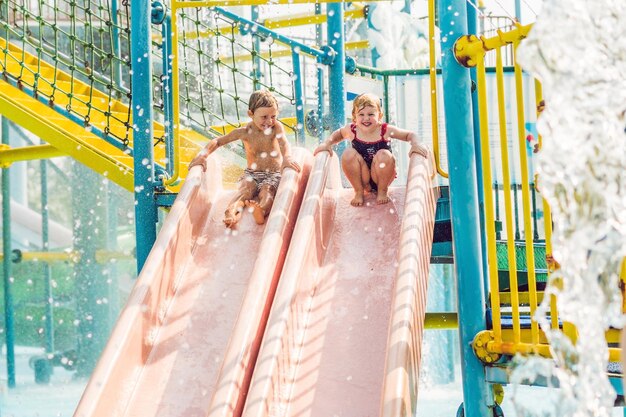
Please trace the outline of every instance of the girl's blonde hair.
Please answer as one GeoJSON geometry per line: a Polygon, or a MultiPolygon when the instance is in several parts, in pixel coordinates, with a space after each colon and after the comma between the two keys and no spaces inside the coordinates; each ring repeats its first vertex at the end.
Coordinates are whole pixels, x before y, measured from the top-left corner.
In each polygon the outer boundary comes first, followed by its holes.
{"type": "Polygon", "coordinates": [[[253,114],[256,109],[266,107],[275,107],[278,111],[278,104],[276,99],[270,91],[266,90],[259,90],[252,93],[249,99],[248,108],[253,114]]]}
{"type": "Polygon", "coordinates": [[[380,98],[376,95],[371,93],[365,93],[357,96],[353,101],[352,117],[355,119],[358,112],[364,108],[369,106],[377,108],[378,112],[379,111],[381,118],[383,114],[380,101],[381,102],[380,98]]]}

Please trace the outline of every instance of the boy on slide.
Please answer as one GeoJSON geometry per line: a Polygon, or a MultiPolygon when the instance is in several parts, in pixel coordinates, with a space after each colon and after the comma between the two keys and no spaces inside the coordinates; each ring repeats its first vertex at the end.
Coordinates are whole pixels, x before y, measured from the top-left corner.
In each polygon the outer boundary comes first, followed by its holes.
{"type": "Polygon", "coordinates": [[[299,172],[301,167],[291,157],[290,146],[286,139],[283,126],[277,119],[278,111],[278,103],[274,96],[267,90],[253,92],[250,97],[248,115],[252,119],[249,123],[209,142],[190,163],[189,169],[199,164],[205,171],[207,157],[219,147],[237,140],[242,140],[247,161],[247,167],[238,183],[238,190],[225,211],[224,222],[227,228],[233,228],[241,218],[243,210],[246,206],[250,209],[257,224],[264,224],[270,211],[281,177],[281,173],[284,168],[291,168],[299,172]]]}

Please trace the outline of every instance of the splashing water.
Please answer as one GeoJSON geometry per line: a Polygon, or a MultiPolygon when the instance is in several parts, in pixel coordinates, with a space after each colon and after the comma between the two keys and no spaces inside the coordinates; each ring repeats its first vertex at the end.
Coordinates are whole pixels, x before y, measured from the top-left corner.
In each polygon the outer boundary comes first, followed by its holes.
{"type": "MultiPolygon", "coordinates": [[[[539,157],[539,188],[551,206],[554,224],[553,255],[560,267],[553,275],[536,317],[550,341],[553,359],[520,359],[526,364],[516,368],[512,376],[513,382],[532,381],[539,374],[559,383],[559,405],[553,407],[558,416],[608,416],[613,406],[615,394],[607,377],[608,353],[604,332],[609,326],[622,327],[621,298],[618,287],[620,265],[626,252],[626,2],[622,0],[573,1],[546,0],[528,39],[520,47],[518,57],[523,67],[542,82],[546,107],[537,124],[544,141],[539,157]],[[556,294],[560,320],[574,324],[579,332],[575,346],[560,330],[549,329],[549,294],[556,294]],[[562,282],[562,290],[553,284],[558,281],[562,282]]],[[[522,404],[516,404],[519,414],[528,415],[522,404]]]]}

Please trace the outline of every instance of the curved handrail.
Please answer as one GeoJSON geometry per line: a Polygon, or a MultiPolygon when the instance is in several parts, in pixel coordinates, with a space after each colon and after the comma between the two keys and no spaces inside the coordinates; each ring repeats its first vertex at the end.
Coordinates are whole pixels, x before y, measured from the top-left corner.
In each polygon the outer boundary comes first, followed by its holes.
{"type": "Polygon", "coordinates": [[[437,191],[433,187],[432,181],[434,173],[433,162],[414,153],[410,159],[403,219],[402,223],[394,292],[387,345],[387,354],[380,415],[384,417],[414,416],[416,392],[419,383],[419,376],[422,338],[426,311],[427,288],[434,227],[437,191]]]}

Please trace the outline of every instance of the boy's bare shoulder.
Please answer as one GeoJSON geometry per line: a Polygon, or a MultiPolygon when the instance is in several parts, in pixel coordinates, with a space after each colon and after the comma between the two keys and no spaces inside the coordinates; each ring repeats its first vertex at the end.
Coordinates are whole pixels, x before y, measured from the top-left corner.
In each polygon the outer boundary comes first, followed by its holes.
{"type": "Polygon", "coordinates": [[[250,123],[245,124],[233,130],[233,132],[240,136],[244,136],[250,133],[250,123]]]}
{"type": "Polygon", "coordinates": [[[285,134],[285,130],[284,125],[281,121],[277,120],[277,121],[273,128],[273,133],[276,139],[286,139],[285,134]]]}

